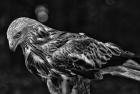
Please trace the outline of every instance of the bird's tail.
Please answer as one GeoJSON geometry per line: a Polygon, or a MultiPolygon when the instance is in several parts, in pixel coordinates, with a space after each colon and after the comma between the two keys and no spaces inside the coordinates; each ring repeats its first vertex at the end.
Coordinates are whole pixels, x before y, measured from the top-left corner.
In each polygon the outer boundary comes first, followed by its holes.
{"type": "Polygon", "coordinates": [[[122,55],[122,57],[125,57],[129,59],[122,64],[123,65],[113,66],[101,69],[100,71],[102,75],[107,74],[115,75],[120,76],[121,76],[133,79],[139,81],[140,81],[140,56],[135,54],[131,52],[126,51],[126,53],[125,51],[122,55]]]}
{"type": "Polygon", "coordinates": [[[140,64],[140,55],[133,53],[129,51],[123,51],[121,55],[121,56],[125,58],[130,59],[140,64]]]}

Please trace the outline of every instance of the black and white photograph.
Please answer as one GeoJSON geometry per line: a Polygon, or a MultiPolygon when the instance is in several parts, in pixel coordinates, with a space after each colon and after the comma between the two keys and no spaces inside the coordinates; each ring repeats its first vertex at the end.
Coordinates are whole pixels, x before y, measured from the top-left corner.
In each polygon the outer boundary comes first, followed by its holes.
{"type": "Polygon", "coordinates": [[[140,0],[0,0],[0,9],[1,13],[0,18],[0,94],[140,94],[140,0]]]}

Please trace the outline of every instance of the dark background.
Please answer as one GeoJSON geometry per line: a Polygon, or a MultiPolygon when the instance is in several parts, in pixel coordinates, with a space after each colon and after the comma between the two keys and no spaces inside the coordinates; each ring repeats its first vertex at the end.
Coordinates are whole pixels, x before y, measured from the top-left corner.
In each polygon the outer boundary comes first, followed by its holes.
{"type": "MultiPolygon", "coordinates": [[[[15,53],[10,51],[8,46],[8,42],[6,36],[6,32],[10,23],[15,19],[19,17],[24,16],[38,20],[35,14],[35,8],[39,5],[43,5],[47,7],[49,11],[49,18],[47,22],[44,22],[44,24],[53,28],[60,30],[72,32],[83,32],[92,37],[99,40],[105,42],[109,41],[115,43],[124,49],[129,50],[138,54],[140,54],[140,4],[139,0],[0,0],[0,58],[0,94],[49,94],[46,86],[39,80],[28,72],[24,64],[24,59],[20,46],[15,53]]],[[[125,78],[121,77],[106,75],[102,81],[96,81],[92,83],[92,91],[96,94],[140,94],[140,82],[125,78]]]]}

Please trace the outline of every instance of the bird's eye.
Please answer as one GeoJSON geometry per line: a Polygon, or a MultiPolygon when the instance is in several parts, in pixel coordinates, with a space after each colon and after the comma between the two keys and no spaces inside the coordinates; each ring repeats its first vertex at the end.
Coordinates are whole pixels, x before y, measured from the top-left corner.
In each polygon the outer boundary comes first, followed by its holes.
{"type": "Polygon", "coordinates": [[[15,39],[20,37],[22,33],[20,32],[18,32],[13,38],[15,39]]]}

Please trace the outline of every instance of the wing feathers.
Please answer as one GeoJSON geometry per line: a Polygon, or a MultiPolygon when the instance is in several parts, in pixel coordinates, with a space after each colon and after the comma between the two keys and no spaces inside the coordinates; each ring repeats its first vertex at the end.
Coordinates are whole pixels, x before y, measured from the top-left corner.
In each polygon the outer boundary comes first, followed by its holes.
{"type": "Polygon", "coordinates": [[[49,73],[49,71],[46,63],[48,62],[46,62],[38,55],[32,52],[31,51],[26,60],[26,66],[29,71],[34,74],[40,78],[41,77],[42,78],[46,78],[49,73]]]}

